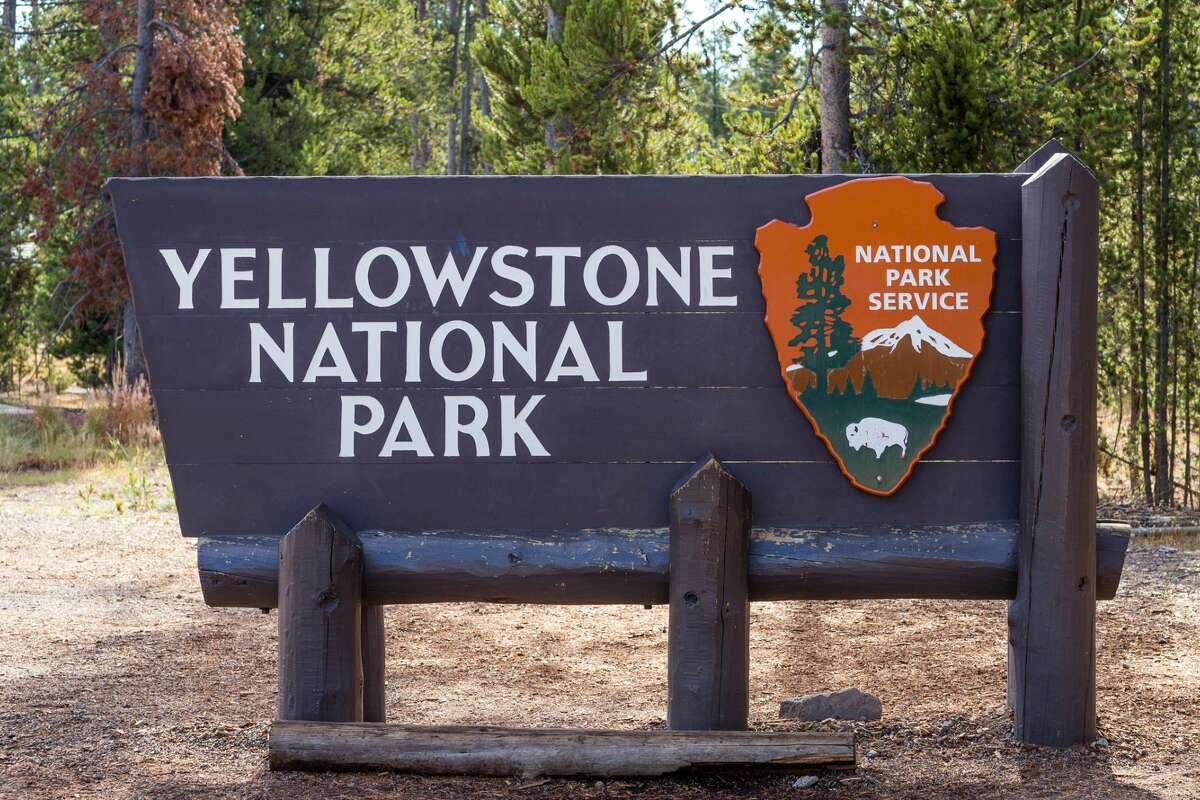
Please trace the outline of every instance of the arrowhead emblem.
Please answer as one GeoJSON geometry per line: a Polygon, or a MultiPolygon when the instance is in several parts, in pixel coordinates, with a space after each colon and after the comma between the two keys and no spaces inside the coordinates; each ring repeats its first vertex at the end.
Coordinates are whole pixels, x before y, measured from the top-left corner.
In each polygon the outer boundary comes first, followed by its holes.
{"type": "Polygon", "coordinates": [[[996,248],[995,232],[982,227],[957,227],[936,216],[944,197],[932,184],[898,176],[851,180],[806,196],[813,219],[802,227],[775,219],[758,229],[759,275],[766,304],[765,321],[776,348],[782,382],[853,486],[873,494],[889,496],[900,488],[940,433],[984,343],[983,318],[990,304],[996,248]]]}

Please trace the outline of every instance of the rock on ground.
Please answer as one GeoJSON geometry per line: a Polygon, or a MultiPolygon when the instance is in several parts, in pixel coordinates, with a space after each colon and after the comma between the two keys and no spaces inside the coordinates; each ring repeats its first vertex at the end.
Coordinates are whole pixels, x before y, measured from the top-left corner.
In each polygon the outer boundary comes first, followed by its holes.
{"type": "Polygon", "coordinates": [[[880,699],[872,694],[863,692],[855,688],[846,688],[837,691],[811,694],[782,701],[779,714],[781,718],[808,721],[818,721],[829,719],[864,721],[875,721],[880,719],[882,714],[882,705],[880,699]]]}

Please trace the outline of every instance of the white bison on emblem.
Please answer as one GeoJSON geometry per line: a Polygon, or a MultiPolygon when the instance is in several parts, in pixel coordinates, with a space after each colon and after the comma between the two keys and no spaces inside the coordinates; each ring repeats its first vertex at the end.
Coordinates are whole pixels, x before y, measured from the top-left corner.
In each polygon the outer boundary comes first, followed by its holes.
{"type": "Polygon", "coordinates": [[[875,417],[866,417],[856,423],[849,424],[846,429],[846,436],[849,446],[856,451],[865,446],[874,451],[877,459],[881,458],[884,451],[889,447],[894,445],[900,447],[902,458],[906,453],[908,431],[904,425],[875,417]]]}

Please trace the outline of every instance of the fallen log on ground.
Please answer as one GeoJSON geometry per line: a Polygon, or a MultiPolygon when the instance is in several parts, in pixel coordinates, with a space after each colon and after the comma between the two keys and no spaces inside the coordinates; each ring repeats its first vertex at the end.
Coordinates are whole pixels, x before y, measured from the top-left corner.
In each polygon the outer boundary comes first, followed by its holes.
{"type": "Polygon", "coordinates": [[[272,770],[380,769],[429,774],[464,774],[506,776],[659,776],[686,769],[721,767],[739,768],[852,767],[856,759],[853,733],[710,731],[623,731],[564,729],[515,729],[459,726],[417,727],[378,724],[275,721],[270,732],[269,755],[272,770]]]}
{"type": "MultiPolygon", "coordinates": [[[[536,535],[490,532],[359,532],[364,554],[363,600],[370,605],[469,601],[559,604],[662,604],[667,603],[669,558],[666,529],[638,531],[593,530],[536,535]]],[[[875,529],[754,529],[750,546],[749,591],[751,600],[924,598],[929,599],[1011,599],[1015,594],[1017,574],[1017,522],[875,529]]],[[[198,565],[205,601],[212,606],[269,608],[277,605],[278,537],[205,537],[198,543],[198,565]]],[[[1128,526],[1120,523],[1097,524],[1097,597],[1110,600],[1117,590],[1129,537],[1128,526]]]]}

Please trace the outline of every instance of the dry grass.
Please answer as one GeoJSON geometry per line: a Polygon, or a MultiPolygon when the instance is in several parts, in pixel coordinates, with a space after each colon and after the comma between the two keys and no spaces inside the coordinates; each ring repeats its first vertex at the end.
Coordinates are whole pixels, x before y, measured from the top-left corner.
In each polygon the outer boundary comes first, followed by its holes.
{"type": "Polygon", "coordinates": [[[111,390],[95,396],[80,408],[67,408],[44,400],[31,407],[32,413],[0,415],[0,475],[7,480],[22,472],[48,473],[60,470],[74,470],[99,464],[158,459],[161,447],[152,399],[145,384],[129,385],[120,380],[111,390]]]}

